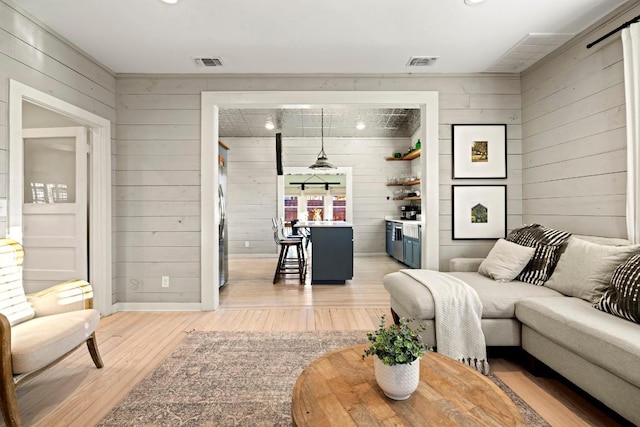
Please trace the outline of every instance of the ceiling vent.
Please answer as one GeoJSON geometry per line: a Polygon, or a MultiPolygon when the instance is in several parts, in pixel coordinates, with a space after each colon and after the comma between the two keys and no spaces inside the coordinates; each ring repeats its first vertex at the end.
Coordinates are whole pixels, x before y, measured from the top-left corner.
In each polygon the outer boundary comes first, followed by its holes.
{"type": "Polygon", "coordinates": [[[222,66],[222,65],[221,61],[217,58],[195,58],[195,61],[196,65],[200,66],[209,67],[217,67],[222,66]]]}
{"type": "Polygon", "coordinates": [[[484,72],[513,73],[519,73],[524,71],[574,37],[573,33],[530,33],[511,48],[487,69],[484,72]]]}
{"type": "Polygon", "coordinates": [[[440,57],[434,56],[412,56],[406,66],[413,67],[432,66],[438,59],[440,57]]]}

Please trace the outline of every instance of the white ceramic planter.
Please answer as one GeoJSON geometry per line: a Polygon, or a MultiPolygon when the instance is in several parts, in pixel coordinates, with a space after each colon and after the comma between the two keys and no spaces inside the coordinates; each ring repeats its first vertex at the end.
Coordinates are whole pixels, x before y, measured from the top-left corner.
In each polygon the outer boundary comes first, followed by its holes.
{"type": "Polygon", "coordinates": [[[400,364],[392,366],[385,365],[378,357],[374,357],[374,370],[376,381],[386,396],[395,400],[406,400],[416,390],[419,383],[419,376],[420,358],[409,364],[400,364]]]}

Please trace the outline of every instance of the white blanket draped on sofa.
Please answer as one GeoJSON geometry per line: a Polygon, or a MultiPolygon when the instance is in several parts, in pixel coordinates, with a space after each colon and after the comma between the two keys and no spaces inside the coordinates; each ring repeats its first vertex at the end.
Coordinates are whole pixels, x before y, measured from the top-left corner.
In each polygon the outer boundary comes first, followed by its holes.
{"type": "Polygon", "coordinates": [[[459,279],[448,274],[430,270],[416,270],[404,269],[400,271],[410,276],[428,288],[434,299],[435,325],[437,352],[467,364],[487,376],[490,370],[486,355],[486,347],[485,338],[481,328],[482,304],[475,290],[459,279]]]}

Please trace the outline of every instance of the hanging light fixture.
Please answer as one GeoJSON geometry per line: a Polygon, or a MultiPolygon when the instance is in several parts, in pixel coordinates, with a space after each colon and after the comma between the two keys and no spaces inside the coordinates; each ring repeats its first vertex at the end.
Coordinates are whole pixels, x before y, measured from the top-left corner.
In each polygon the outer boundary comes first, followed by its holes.
{"type": "Polygon", "coordinates": [[[326,155],[324,151],[324,120],[323,109],[321,109],[321,150],[318,155],[316,162],[308,167],[311,169],[336,169],[336,167],[330,163],[329,163],[326,155]]]}

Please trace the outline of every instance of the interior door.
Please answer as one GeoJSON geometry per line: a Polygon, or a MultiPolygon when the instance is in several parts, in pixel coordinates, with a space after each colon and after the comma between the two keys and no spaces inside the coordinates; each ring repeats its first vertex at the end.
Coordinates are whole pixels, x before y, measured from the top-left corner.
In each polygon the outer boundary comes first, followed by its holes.
{"type": "Polygon", "coordinates": [[[87,159],[88,151],[86,129],[82,127],[70,127],[66,128],[23,129],[24,154],[23,243],[25,253],[23,277],[26,292],[34,292],[56,283],[75,278],[88,280],[87,159]]]}

